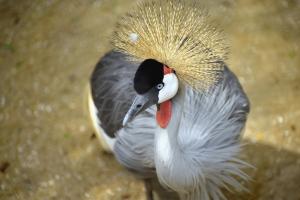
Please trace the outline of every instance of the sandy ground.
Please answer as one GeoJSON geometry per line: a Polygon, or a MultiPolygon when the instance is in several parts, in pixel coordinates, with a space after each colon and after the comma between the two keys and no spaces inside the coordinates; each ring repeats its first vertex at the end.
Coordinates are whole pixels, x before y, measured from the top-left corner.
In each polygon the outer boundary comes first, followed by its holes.
{"type": "MultiPolygon", "coordinates": [[[[7,200],[46,200],[51,199],[94,200],[145,199],[144,194],[143,183],[136,179],[116,162],[112,156],[104,153],[93,133],[86,109],[85,98],[88,78],[98,59],[110,48],[109,39],[118,17],[131,8],[135,1],[125,0],[88,0],[84,1],[34,0],[0,0],[0,199],[7,200]]],[[[222,0],[210,1],[202,1],[227,34],[232,48],[228,64],[238,76],[251,100],[252,108],[245,134],[245,150],[241,156],[257,168],[247,171],[254,179],[246,185],[250,193],[230,194],[229,200],[300,200],[300,194],[300,59],[300,2],[296,0],[251,0],[222,0]]]]}

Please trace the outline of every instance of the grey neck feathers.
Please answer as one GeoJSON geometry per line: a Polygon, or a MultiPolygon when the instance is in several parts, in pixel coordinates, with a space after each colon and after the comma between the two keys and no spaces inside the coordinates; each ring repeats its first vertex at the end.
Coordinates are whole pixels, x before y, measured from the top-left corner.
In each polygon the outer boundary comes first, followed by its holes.
{"type": "Polygon", "coordinates": [[[187,105],[192,94],[192,89],[185,86],[181,84],[179,90],[177,94],[172,100],[172,116],[169,124],[166,129],[158,128],[156,135],[156,148],[155,160],[158,176],[162,184],[176,191],[183,190],[188,190],[190,186],[187,182],[186,178],[191,178],[179,172],[191,168],[186,164],[188,164],[185,159],[187,158],[186,153],[184,147],[179,139],[180,135],[180,131],[185,127],[189,127],[189,115],[192,114],[190,109],[187,105]]]}
{"type": "Polygon", "coordinates": [[[199,200],[220,199],[224,198],[220,188],[226,186],[232,187],[238,190],[242,189],[241,184],[232,177],[233,174],[243,179],[249,178],[239,169],[245,166],[245,163],[236,158],[240,148],[238,140],[240,133],[244,126],[244,121],[239,119],[244,116],[235,114],[237,108],[236,103],[241,96],[237,93],[232,93],[230,87],[226,87],[222,84],[217,85],[210,93],[204,95],[194,91],[192,88],[181,84],[177,95],[172,100],[172,117],[168,127],[164,130],[158,127],[155,139],[155,163],[158,176],[161,183],[167,187],[178,192],[181,197],[186,200],[199,200]]]}

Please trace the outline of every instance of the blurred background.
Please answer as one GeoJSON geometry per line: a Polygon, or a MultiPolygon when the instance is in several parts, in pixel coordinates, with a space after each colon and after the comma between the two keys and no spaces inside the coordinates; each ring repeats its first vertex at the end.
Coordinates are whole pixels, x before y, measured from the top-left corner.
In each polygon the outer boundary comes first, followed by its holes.
{"type": "MultiPolygon", "coordinates": [[[[93,132],[87,111],[85,98],[89,76],[100,57],[111,48],[109,40],[117,19],[134,5],[136,1],[130,0],[87,0],[83,1],[53,0],[0,0],[0,200],[36,200],[40,199],[105,200],[145,200],[143,184],[120,166],[110,154],[104,154],[93,132]]],[[[245,184],[250,193],[229,194],[229,200],[300,200],[300,194],[300,29],[300,0],[202,0],[202,4],[210,11],[213,18],[227,34],[231,48],[228,64],[238,76],[250,99],[252,108],[247,125],[244,139],[245,147],[241,157],[257,168],[246,170],[253,180],[245,184]]]]}

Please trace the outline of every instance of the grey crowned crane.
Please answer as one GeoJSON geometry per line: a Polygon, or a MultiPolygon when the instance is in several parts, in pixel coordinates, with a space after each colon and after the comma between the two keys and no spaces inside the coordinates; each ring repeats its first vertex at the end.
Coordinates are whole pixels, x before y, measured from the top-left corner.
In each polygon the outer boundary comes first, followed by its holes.
{"type": "MultiPolygon", "coordinates": [[[[226,199],[221,188],[229,189],[242,190],[244,186],[237,180],[245,180],[249,178],[242,170],[247,164],[238,158],[241,135],[244,128],[249,110],[249,103],[248,99],[235,75],[230,71],[225,62],[227,50],[222,34],[215,28],[211,26],[207,15],[202,10],[196,1],[166,0],[143,2],[122,18],[116,28],[112,41],[114,49],[103,56],[93,72],[90,81],[89,107],[93,124],[104,148],[113,153],[116,158],[122,165],[146,179],[157,176],[160,184],[166,188],[178,193],[179,197],[184,200],[210,200],[226,199]]],[[[151,200],[151,190],[148,196],[151,200]]]]}

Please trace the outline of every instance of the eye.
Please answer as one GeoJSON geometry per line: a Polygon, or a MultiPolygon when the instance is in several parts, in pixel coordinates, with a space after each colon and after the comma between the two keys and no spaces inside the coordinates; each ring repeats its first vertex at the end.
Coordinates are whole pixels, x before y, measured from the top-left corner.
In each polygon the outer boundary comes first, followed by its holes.
{"type": "Polygon", "coordinates": [[[156,88],[159,90],[161,90],[164,86],[164,84],[162,83],[158,83],[160,84],[157,84],[156,88]]]}

